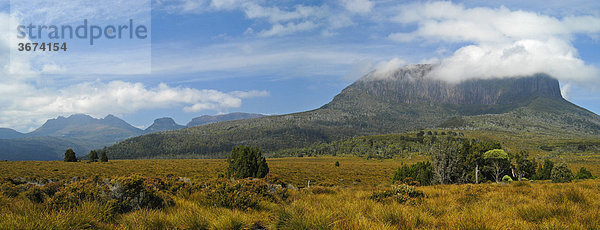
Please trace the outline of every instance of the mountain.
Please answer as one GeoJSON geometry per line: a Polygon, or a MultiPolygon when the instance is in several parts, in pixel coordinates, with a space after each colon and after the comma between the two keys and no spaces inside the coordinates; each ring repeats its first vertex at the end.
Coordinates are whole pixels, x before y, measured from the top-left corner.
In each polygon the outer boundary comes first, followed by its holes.
{"type": "Polygon", "coordinates": [[[90,151],[95,146],[88,146],[87,142],[78,140],[58,137],[35,137],[23,138],[8,140],[0,139],[0,160],[36,160],[40,161],[49,160],[58,160],[63,159],[65,150],[71,148],[80,155],[84,154],[90,151]]]}
{"type": "Polygon", "coordinates": [[[72,147],[78,155],[85,155],[91,150],[96,149],[115,144],[118,141],[143,134],[143,131],[112,115],[109,115],[101,119],[97,119],[87,115],[81,114],[75,114],[68,117],[59,117],[55,119],[50,119],[39,128],[30,133],[19,135],[10,140],[0,140],[0,159],[17,160],[55,160],[62,159],[65,150],[72,147]]]}
{"type": "Polygon", "coordinates": [[[269,154],[283,149],[303,147],[316,143],[327,142],[355,136],[394,133],[429,128],[444,128],[486,130],[561,136],[566,137],[580,137],[586,135],[600,135],[600,117],[563,99],[560,93],[558,80],[544,74],[538,74],[531,76],[488,79],[474,79],[452,84],[428,75],[435,66],[429,65],[410,65],[384,75],[372,72],[347,87],[329,103],[315,110],[291,114],[217,123],[166,132],[156,133],[128,139],[105,149],[112,158],[130,158],[163,156],[167,153],[175,155],[198,155],[204,157],[222,157],[236,145],[251,145],[259,147],[269,154]]]}
{"type": "Polygon", "coordinates": [[[176,123],[173,119],[168,117],[164,117],[164,118],[155,119],[152,125],[148,127],[148,128],[143,131],[146,133],[151,133],[155,132],[164,131],[175,130],[184,128],[187,127],[182,125],[176,124],[176,123]]]}
{"type": "Polygon", "coordinates": [[[7,128],[0,128],[0,139],[13,139],[20,138],[25,136],[26,135],[15,130],[7,128]]]}
{"type": "Polygon", "coordinates": [[[243,113],[235,112],[237,113],[232,113],[220,115],[211,116],[209,115],[204,115],[200,117],[194,118],[185,126],[190,127],[192,127],[197,126],[214,123],[226,121],[239,120],[255,118],[262,117],[266,116],[262,114],[243,113]]]}
{"type": "Polygon", "coordinates": [[[101,119],[97,119],[85,114],[75,114],[65,118],[61,116],[55,119],[51,119],[49,120],[39,128],[26,135],[29,137],[51,136],[69,138],[86,139],[94,140],[95,142],[110,143],[134,136],[141,135],[143,131],[112,115],[109,115],[101,119]]]}

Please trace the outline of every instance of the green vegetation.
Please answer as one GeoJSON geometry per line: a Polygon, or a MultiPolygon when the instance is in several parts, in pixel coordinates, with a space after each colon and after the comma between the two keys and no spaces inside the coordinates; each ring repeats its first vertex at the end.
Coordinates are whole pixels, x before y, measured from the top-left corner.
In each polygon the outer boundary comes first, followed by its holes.
{"type": "Polygon", "coordinates": [[[433,168],[430,162],[426,161],[427,162],[418,162],[415,164],[408,166],[409,165],[404,165],[395,172],[392,180],[396,183],[396,181],[405,183],[411,185],[429,185],[433,184],[434,177],[433,168]]]}
{"type": "Polygon", "coordinates": [[[566,164],[560,164],[555,167],[552,170],[551,176],[552,182],[558,183],[571,182],[573,178],[573,176],[572,171],[568,168],[566,164]]]}
{"type": "Polygon", "coordinates": [[[90,162],[94,162],[98,161],[99,157],[98,156],[97,151],[93,150],[91,152],[90,150],[89,156],[88,154],[89,160],[90,162]]]}
{"type": "Polygon", "coordinates": [[[583,180],[588,179],[595,179],[596,177],[592,175],[593,174],[584,167],[581,167],[577,174],[576,173],[575,179],[583,180]]]}
{"type": "Polygon", "coordinates": [[[108,158],[106,154],[106,151],[102,151],[101,153],[100,160],[102,162],[108,162],[108,158]]]}
{"type": "Polygon", "coordinates": [[[65,151],[64,160],[66,162],[76,162],[78,161],[75,153],[73,150],[74,149],[68,149],[65,151]]]}
{"type": "Polygon", "coordinates": [[[232,149],[231,153],[227,159],[229,165],[227,171],[229,176],[236,178],[246,178],[250,177],[259,178],[263,178],[269,173],[269,168],[265,158],[262,156],[262,152],[257,148],[245,146],[239,146],[232,149]]]}

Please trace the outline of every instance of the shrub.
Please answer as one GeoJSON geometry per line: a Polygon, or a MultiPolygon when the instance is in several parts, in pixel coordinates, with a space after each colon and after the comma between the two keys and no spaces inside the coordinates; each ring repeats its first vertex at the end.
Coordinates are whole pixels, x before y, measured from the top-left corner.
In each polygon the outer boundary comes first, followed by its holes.
{"type": "Polygon", "coordinates": [[[77,162],[77,158],[75,152],[74,153],[73,149],[67,149],[65,153],[64,160],[66,162],[77,162]]]}
{"type": "Polygon", "coordinates": [[[24,194],[31,202],[36,203],[43,203],[46,198],[44,191],[37,186],[32,186],[34,187],[29,188],[24,194]]]}
{"type": "Polygon", "coordinates": [[[266,160],[262,155],[262,152],[257,148],[245,146],[238,146],[233,149],[227,160],[228,164],[229,164],[228,171],[229,176],[237,178],[249,178],[247,177],[264,178],[268,174],[269,170],[266,160]]]}
{"type": "Polygon", "coordinates": [[[374,192],[369,198],[370,199],[379,202],[386,202],[392,200],[398,203],[405,203],[408,201],[415,202],[413,201],[419,200],[424,197],[424,193],[418,190],[411,186],[405,185],[399,185],[397,186],[392,186],[392,189],[388,190],[374,192]]]}
{"type": "Polygon", "coordinates": [[[434,175],[432,166],[430,162],[426,161],[427,162],[419,162],[410,166],[404,165],[402,167],[398,168],[393,177],[393,181],[400,181],[409,184],[418,185],[412,181],[417,181],[419,185],[431,185],[433,180],[434,175]]]}
{"type": "Polygon", "coordinates": [[[15,197],[19,195],[20,190],[13,181],[9,179],[10,180],[0,181],[0,192],[7,197],[11,198],[15,197]]]}
{"type": "Polygon", "coordinates": [[[164,182],[160,180],[155,180],[137,176],[130,177],[124,177],[116,179],[112,182],[109,188],[110,192],[109,194],[111,199],[117,200],[117,208],[122,213],[128,212],[133,210],[146,209],[159,209],[164,207],[171,206],[174,204],[170,197],[160,193],[157,184],[164,184],[164,182]]]}
{"type": "Polygon", "coordinates": [[[573,178],[573,175],[570,169],[564,164],[559,164],[559,165],[553,168],[552,171],[551,176],[552,182],[557,183],[571,182],[573,178]]]}
{"type": "Polygon", "coordinates": [[[592,179],[596,178],[591,174],[591,172],[586,169],[587,168],[581,167],[577,174],[576,173],[575,179],[579,179],[583,180],[588,179],[592,179]]]}
{"type": "Polygon", "coordinates": [[[48,206],[54,209],[71,208],[76,206],[85,201],[95,201],[103,199],[103,195],[107,193],[108,191],[106,186],[101,186],[95,183],[92,179],[82,180],[73,182],[63,187],[57,192],[49,199],[48,206]]]}
{"type": "Polygon", "coordinates": [[[336,167],[339,167],[340,165],[339,161],[336,161],[335,164],[336,167]]]}
{"type": "Polygon", "coordinates": [[[507,182],[505,183],[512,182],[513,181],[511,177],[507,175],[506,175],[502,178],[502,182],[507,182]]]}

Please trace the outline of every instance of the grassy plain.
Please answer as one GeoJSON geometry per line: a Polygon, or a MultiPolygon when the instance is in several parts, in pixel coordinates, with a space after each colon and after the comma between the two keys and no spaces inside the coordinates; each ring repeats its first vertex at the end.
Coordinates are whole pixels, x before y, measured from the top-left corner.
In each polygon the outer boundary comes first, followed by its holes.
{"type": "MultiPolygon", "coordinates": [[[[202,198],[202,191],[169,193],[174,205],[158,209],[145,208],[118,214],[109,214],[110,204],[98,201],[85,201],[67,208],[49,209],[47,203],[35,203],[23,192],[13,197],[0,193],[0,229],[245,229],[412,229],[416,228],[431,229],[600,229],[600,180],[577,181],[572,183],[556,184],[545,181],[515,182],[509,184],[443,185],[415,187],[426,196],[403,203],[391,201],[381,202],[369,198],[374,192],[389,189],[393,171],[402,164],[410,164],[425,159],[418,157],[407,159],[369,160],[355,157],[305,157],[301,158],[277,158],[268,160],[270,172],[284,182],[303,188],[308,180],[314,181],[314,187],[301,189],[289,189],[285,199],[281,201],[261,200],[256,207],[243,209],[209,205],[202,198]],[[334,165],[337,160],[340,164],[339,168],[334,165]]],[[[215,178],[226,169],[225,160],[188,160],[116,160],[106,163],[68,162],[0,162],[0,178],[37,178],[70,180],[74,177],[99,178],[112,178],[133,175],[156,178],[185,177],[198,184],[215,178]]],[[[583,166],[590,170],[595,175],[600,175],[600,155],[567,155],[552,160],[567,162],[573,171],[583,166]]]]}

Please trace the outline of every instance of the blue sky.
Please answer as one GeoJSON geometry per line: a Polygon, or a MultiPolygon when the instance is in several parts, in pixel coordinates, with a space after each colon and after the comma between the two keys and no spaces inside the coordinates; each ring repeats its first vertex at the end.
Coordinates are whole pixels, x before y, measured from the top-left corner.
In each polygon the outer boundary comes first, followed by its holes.
{"type": "Polygon", "coordinates": [[[438,76],[452,82],[473,78],[507,77],[546,72],[559,79],[564,96],[572,102],[600,114],[600,1],[456,1],[452,2],[369,0],[298,1],[180,0],[150,0],[116,1],[98,6],[91,0],[58,1],[22,0],[0,0],[0,24],[8,25],[0,38],[1,64],[4,68],[0,74],[0,127],[9,127],[25,132],[34,129],[50,118],[83,112],[98,117],[114,114],[139,127],[147,127],[156,118],[168,116],[183,124],[197,116],[240,111],[269,114],[282,114],[315,109],[328,102],[345,87],[369,71],[391,69],[414,63],[435,63],[439,65],[438,76]],[[149,27],[152,36],[144,40],[99,40],[93,47],[80,40],[67,40],[71,51],[54,54],[27,54],[11,51],[16,45],[10,37],[15,33],[14,25],[27,22],[79,25],[84,18],[101,25],[124,23],[129,18],[149,27]]]}

